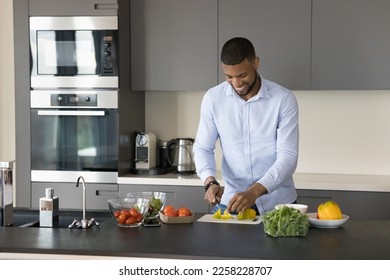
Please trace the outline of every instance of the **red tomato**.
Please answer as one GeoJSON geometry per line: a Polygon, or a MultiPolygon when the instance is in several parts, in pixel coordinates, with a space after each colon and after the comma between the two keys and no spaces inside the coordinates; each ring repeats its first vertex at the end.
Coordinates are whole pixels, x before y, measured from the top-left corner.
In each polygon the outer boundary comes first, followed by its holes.
{"type": "Polygon", "coordinates": [[[131,216],[125,221],[126,226],[127,225],[135,224],[136,222],[136,218],[135,218],[131,216]]]}
{"type": "Polygon", "coordinates": [[[136,218],[137,218],[140,213],[139,213],[137,209],[133,208],[131,208],[129,212],[130,216],[136,218]]]}
{"type": "Polygon", "coordinates": [[[122,213],[120,214],[126,214],[124,215],[130,216],[130,211],[126,209],[122,209],[120,212],[122,213]]]}
{"type": "Polygon", "coordinates": [[[121,224],[125,224],[125,223],[128,218],[129,217],[125,214],[120,214],[118,218],[117,219],[118,223],[121,224]]]}
{"type": "Polygon", "coordinates": [[[169,216],[165,213],[168,212],[176,212],[176,210],[172,205],[168,205],[164,207],[163,211],[164,215],[169,216]]]}
{"type": "Polygon", "coordinates": [[[178,212],[176,210],[170,209],[168,209],[164,211],[164,215],[171,217],[176,217],[178,216],[178,212]]]}
{"type": "Polygon", "coordinates": [[[178,216],[191,216],[192,214],[191,210],[189,208],[185,207],[182,207],[178,209],[178,216]]]}
{"type": "Polygon", "coordinates": [[[114,215],[117,219],[121,213],[122,212],[118,210],[114,212],[114,215]]]}
{"type": "Polygon", "coordinates": [[[137,223],[138,223],[142,222],[144,217],[143,216],[140,212],[138,216],[136,219],[137,223]]]}

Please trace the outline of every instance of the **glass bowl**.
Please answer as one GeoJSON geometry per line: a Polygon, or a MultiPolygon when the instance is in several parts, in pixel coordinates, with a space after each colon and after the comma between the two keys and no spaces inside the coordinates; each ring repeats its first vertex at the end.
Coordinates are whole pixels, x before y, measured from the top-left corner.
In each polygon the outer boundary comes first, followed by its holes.
{"type": "Polygon", "coordinates": [[[127,197],[140,197],[145,198],[150,200],[148,213],[146,215],[145,219],[156,219],[159,215],[160,210],[163,208],[166,202],[166,193],[164,192],[131,192],[127,194],[127,197]]]}
{"type": "Polygon", "coordinates": [[[146,198],[140,197],[126,197],[128,198],[109,199],[108,202],[110,212],[116,224],[120,227],[125,227],[129,228],[134,227],[139,227],[144,220],[147,213],[148,213],[150,200],[146,198]]]}

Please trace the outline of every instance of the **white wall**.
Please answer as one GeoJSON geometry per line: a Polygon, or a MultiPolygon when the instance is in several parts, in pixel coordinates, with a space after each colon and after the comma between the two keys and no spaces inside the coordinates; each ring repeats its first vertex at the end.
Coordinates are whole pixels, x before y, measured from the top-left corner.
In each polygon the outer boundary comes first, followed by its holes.
{"type": "Polygon", "coordinates": [[[12,0],[0,0],[0,36],[1,40],[0,47],[0,161],[9,161],[15,159],[15,116],[14,91],[14,84],[13,43],[13,31],[12,27],[13,23],[12,10],[12,0]]]}
{"type": "MultiPolygon", "coordinates": [[[[382,175],[390,175],[390,90],[388,91],[300,91],[294,92],[298,100],[300,111],[300,151],[297,172],[310,173],[357,174],[382,175]]],[[[146,96],[146,129],[156,133],[159,138],[165,140],[177,137],[195,137],[199,118],[199,108],[204,92],[148,92],[146,96]]],[[[217,154],[220,159],[220,151],[217,154]]]]}
{"type": "MultiPolygon", "coordinates": [[[[321,173],[350,174],[390,175],[390,90],[386,91],[301,91],[295,92],[300,106],[300,150],[298,172],[321,173]]],[[[160,139],[167,140],[178,137],[195,137],[199,116],[200,103],[204,92],[147,92],[146,97],[146,130],[155,132],[160,139]]],[[[0,0],[0,37],[3,41],[0,45],[0,160],[11,160],[15,158],[14,87],[13,70],[12,0],[0,0]]],[[[221,151],[217,151],[219,158],[221,151]]]]}

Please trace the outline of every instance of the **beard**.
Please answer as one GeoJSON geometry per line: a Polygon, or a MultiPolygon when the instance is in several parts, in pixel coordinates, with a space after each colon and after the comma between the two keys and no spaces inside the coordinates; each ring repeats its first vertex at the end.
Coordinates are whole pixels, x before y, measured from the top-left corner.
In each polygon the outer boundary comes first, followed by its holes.
{"type": "MultiPolygon", "coordinates": [[[[250,84],[249,85],[246,91],[242,92],[238,92],[233,86],[232,84],[232,86],[234,90],[238,95],[242,97],[248,95],[254,87],[258,78],[258,77],[257,73],[256,73],[254,81],[250,84]]],[[[248,85],[247,83],[246,85],[248,85]]]]}

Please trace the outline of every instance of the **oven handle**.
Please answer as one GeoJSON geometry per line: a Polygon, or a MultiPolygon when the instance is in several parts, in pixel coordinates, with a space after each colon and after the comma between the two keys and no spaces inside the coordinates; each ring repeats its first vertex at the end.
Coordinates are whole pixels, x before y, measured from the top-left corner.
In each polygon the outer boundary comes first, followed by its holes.
{"type": "Polygon", "coordinates": [[[105,115],[105,111],[75,111],[65,111],[47,110],[38,110],[38,115],[45,116],[103,116],[105,115]]]}

